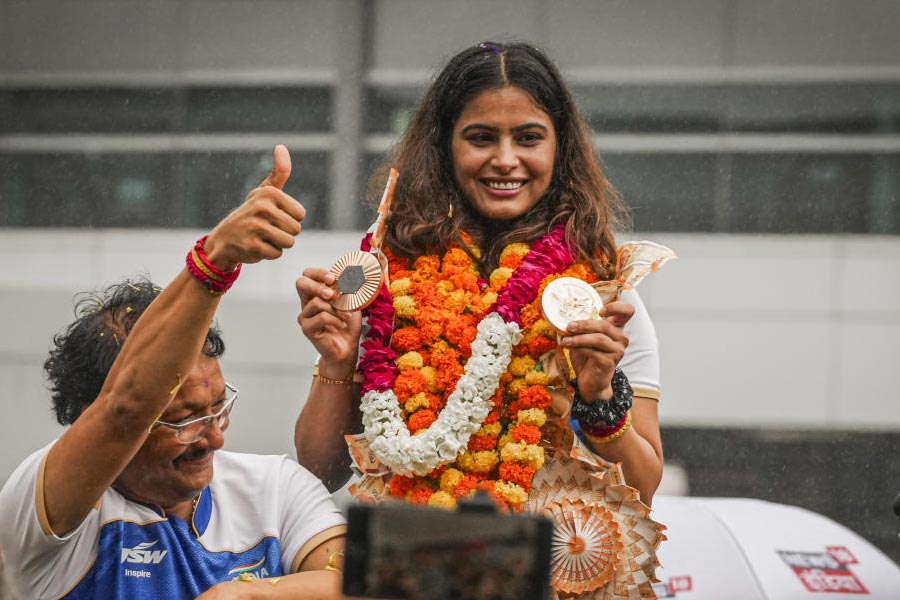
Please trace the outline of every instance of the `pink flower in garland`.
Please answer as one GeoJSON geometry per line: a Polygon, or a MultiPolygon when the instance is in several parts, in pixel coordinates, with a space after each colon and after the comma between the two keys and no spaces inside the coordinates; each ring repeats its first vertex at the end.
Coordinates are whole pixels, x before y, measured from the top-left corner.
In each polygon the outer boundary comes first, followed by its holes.
{"type": "Polygon", "coordinates": [[[534,300],[542,280],[550,273],[557,273],[562,271],[574,262],[574,258],[565,240],[565,227],[560,223],[547,235],[536,241],[503,290],[501,290],[495,303],[491,310],[496,312],[507,322],[515,322],[521,326],[521,311],[524,306],[534,300]]]}

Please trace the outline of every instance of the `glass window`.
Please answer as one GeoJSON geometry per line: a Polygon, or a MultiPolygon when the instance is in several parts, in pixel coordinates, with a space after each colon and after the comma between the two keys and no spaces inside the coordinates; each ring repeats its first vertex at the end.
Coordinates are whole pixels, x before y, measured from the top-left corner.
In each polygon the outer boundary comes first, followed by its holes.
{"type": "MultiPolygon", "coordinates": [[[[263,179],[271,167],[271,151],[256,152],[44,154],[28,153],[0,155],[0,164],[8,175],[2,185],[4,201],[0,210],[0,227],[212,227],[229,211],[240,204],[248,192],[263,179]]],[[[294,160],[304,168],[294,171],[284,190],[299,200],[309,212],[304,225],[310,228],[322,228],[327,222],[329,157],[327,152],[294,153],[294,160]]]]}
{"type": "Polygon", "coordinates": [[[30,89],[0,90],[0,110],[3,117],[0,121],[0,131],[12,133],[46,133],[61,132],[84,133],[140,132],[172,132],[182,128],[183,118],[183,107],[179,100],[179,93],[176,89],[132,88],[79,88],[55,89],[35,88],[30,89]]]}
{"type": "Polygon", "coordinates": [[[641,231],[681,232],[685,231],[706,232],[715,230],[715,189],[717,162],[716,155],[690,154],[663,155],[657,154],[620,154],[606,153],[602,158],[608,179],[618,189],[631,212],[634,230],[641,231]]]}
{"type": "Polygon", "coordinates": [[[900,221],[898,217],[898,173],[900,169],[900,155],[741,154],[733,157],[733,176],[727,230],[737,232],[814,233],[883,233],[900,234],[900,221]]]}
{"type": "Polygon", "coordinates": [[[324,86],[302,87],[234,87],[190,86],[163,88],[85,88],[64,89],[44,88],[0,90],[0,131],[11,133],[112,133],[117,132],[164,133],[188,131],[195,132],[323,132],[332,129],[332,89],[324,86]]]}

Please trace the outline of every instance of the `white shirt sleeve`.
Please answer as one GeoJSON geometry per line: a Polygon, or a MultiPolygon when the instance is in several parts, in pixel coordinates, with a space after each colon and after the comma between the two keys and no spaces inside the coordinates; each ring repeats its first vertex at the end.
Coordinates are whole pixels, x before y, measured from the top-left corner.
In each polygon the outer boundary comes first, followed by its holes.
{"type": "Polygon", "coordinates": [[[627,290],[621,293],[620,300],[633,305],[635,309],[634,315],[623,330],[629,339],[629,344],[619,366],[628,378],[636,396],[659,399],[660,395],[659,370],[659,349],[657,336],[652,322],[646,308],[637,292],[633,290],[627,290]]]}

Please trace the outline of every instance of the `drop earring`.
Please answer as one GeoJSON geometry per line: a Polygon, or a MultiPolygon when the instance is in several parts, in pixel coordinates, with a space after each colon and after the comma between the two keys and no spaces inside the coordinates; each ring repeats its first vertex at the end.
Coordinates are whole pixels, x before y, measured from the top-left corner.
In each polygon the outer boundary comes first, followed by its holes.
{"type": "Polygon", "coordinates": [[[449,202],[449,209],[447,215],[447,219],[452,219],[454,214],[454,208],[452,202],[449,202]]]}

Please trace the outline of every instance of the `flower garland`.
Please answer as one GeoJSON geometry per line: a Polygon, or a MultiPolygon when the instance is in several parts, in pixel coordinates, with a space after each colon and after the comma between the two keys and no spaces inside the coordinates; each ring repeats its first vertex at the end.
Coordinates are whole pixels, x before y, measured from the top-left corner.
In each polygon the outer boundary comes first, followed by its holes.
{"type": "Polygon", "coordinates": [[[591,271],[574,260],[565,242],[564,228],[559,226],[531,246],[513,243],[501,253],[500,266],[491,273],[489,282],[478,279],[477,266],[460,246],[451,247],[443,257],[420,256],[411,267],[402,259],[388,254],[391,282],[366,311],[369,328],[358,368],[363,376],[362,420],[371,451],[395,473],[390,483],[390,493],[413,502],[452,507],[456,499],[482,486],[500,502],[516,509],[525,501],[535,472],[543,465],[544,453],[539,440],[551,400],[537,358],[556,347],[556,331],[540,317],[540,293],[550,280],[566,275],[591,280],[591,271]]]}

